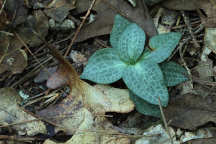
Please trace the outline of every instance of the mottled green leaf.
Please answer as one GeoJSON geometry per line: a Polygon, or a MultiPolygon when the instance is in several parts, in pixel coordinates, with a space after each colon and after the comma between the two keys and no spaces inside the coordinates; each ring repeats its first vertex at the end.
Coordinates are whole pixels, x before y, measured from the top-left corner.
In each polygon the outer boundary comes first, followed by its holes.
{"type": "Polygon", "coordinates": [[[128,26],[127,27],[121,35],[119,39],[118,45],[117,48],[120,56],[122,60],[128,63],[133,64],[135,63],[142,53],[144,49],[145,39],[145,34],[143,30],[137,24],[133,23],[128,26]]]}
{"type": "Polygon", "coordinates": [[[154,50],[151,53],[145,57],[145,59],[151,59],[151,61],[153,61],[157,63],[161,63],[162,62],[169,57],[179,42],[179,41],[181,38],[181,34],[176,32],[171,32],[169,33],[168,33],[157,35],[151,38],[149,44],[150,48],[154,50]]]}
{"type": "Polygon", "coordinates": [[[110,42],[113,48],[116,47],[117,47],[117,46],[119,39],[119,38],[122,33],[131,22],[130,22],[126,19],[123,17],[119,15],[116,15],[114,21],[114,23],[111,34],[110,35],[110,42]]]}
{"type": "Polygon", "coordinates": [[[164,80],[167,86],[174,86],[187,80],[188,80],[187,75],[187,71],[180,65],[174,62],[170,61],[171,62],[165,62],[160,64],[160,67],[164,75],[164,80]]]}
{"type": "Polygon", "coordinates": [[[143,99],[152,104],[158,104],[158,98],[159,96],[162,104],[162,106],[167,106],[169,97],[168,94],[167,88],[163,80],[163,74],[158,65],[159,64],[149,62],[147,61],[140,61],[134,65],[128,66],[123,74],[123,79],[129,89],[138,96],[143,99]]]}
{"type": "Polygon", "coordinates": [[[96,83],[107,84],[114,82],[118,80],[122,77],[122,74],[126,67],[126,64],[122,62],[119,58],[115,49],[111,48],[107,48],[96,51],[89,60],[87,65],[84,69],[84,71],[80,77],[83,79],[87,79],[96,82],[96,83]]]}
{"type": "Polygon", "coordinates": [[[130,98],[134,103],[136,107],[136,110],[140,113],[146,115],[157,117],[160,117],[161,113],[160,115],[160,111],[159,106],[151,104],[147,102],[141,98],[137,96],[133,93],[130,90],[129,96],[130,94],[130,98]]]}

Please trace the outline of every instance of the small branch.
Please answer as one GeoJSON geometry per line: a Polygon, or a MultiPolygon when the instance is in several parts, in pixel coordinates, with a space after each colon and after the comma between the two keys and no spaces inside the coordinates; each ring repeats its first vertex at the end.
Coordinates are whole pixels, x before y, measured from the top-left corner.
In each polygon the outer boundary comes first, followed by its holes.
{"type": "Polygon", "coordinates": [[[162,107],[161,102],[159,96],[158,98],[159,106],[162,118],[165,128],[170,138],[171,144],[174,144],[173,139],[169,130],[168,125],[166,121],[166,120],[162,107]]]}
{"type": "Polygon", "coordinates": [[[4,0],[4,1],[0,10],[0,16],[2,12],[6,3],[6,0],[4,0]]]}
{"type": "Polygon", "coordinates": [[[181,11],[181,13],[184,19],[185,24],[187,25],[188,29],[193,41],[193,43],[196,48],[200,48],[200,46],[196,39],[196,38],[192,30],[192,28],[189,21],[188,17],[185,15],[184,11],[181,11]]]}
{"type": "Polygon", "coordinates": [[[66,51],[64,55],[64,57],[68,55],[71,49],[73,44],[74,44],[74,42],[76,39],[78,35],[78,33],[79,33],[87,18],[90,14],[91,10],[92,9],[94,5],[96,0],[93,0],[85,16],[84,17],[84,18],[79,26],[76,31],[69,45],[67,50],[66,51]]]}
{"type": "Polygon", "coordinates": [[[19,35],[20,34],[15,33],[15,35],[17,38],[23,45],[33,57],[41,67],[45,69],[48,73],[50,73],[41,63],[37,58],[31,51],[27,45],[22,39],[19,35]]]}

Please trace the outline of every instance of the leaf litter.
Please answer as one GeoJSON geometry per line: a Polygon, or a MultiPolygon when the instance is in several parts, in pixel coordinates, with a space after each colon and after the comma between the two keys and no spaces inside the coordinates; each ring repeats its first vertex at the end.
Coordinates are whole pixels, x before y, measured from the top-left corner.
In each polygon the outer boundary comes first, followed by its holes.
{"type": "MultiPolygon", "coordinates": [[[[128,113],[134,109],[134,105],[129,98],[128,90],[120,88],[105,85],[97,85],[93,86],[85,82],[81,82],[84,93],[80,94],[76,88],[72,90],[66,98],[56,104],[41,110],[30,110],[37,115],[28,114],[16,104],[17,94],[15,90],[7,87],[11,85],[33,67],[39,63],[37,62],[32,63],[33,60],[21,42],[12,35],[15,30],[41,62],[45,61],[40,57],[47,55],[46,47],[43,46],[39,47],[43,42],[36,36],[32,33],[31,28],[35,29],[41,37],[47,37],[50,41],[62,39],[65,43],[68,38],[64,39],[68,32],[63,31],[59,33],[60,29],[51,30],[48,24],[48,19],[53,19],[55,22],[60,23],[67,19],[72,20],[76,26],[80,24],[82,14],[88,10],[90,3],[83,0],[75,1],[76,0],[56,2],[27,1],[19,0],[20,1],[7,0],[4,6],[4,2],[0,2],[0,6],[5,8],[0,13],[0,20],[1,40],[0,47],[1,95],[1,106],[10,105],[12,107],[2,107],[1,115],[2,125],[17,124],[10,126],[21,136],[34,136],[39,133],[48,134],[44,124],[49,122],[54,126],[55,134],[62,132],[72,137],[66,141],[61,143],[86,143],[86,141],[94,143],[129,143],[133,138],[120,133],[110,119],[106,117],[107,112],[124,113],[128,113]],[[30,121],[38,118],[39,115],[44,122],[37,120],[31,123],[19,124],[21,122],[30,121]],[[51,8],[53,12],[45,12],[51,8]],[[17,115],[16,119],[13,119],[12,115],[17,115]],[[28,8],[33,8],[31,13],[28,8]],[[15,58],[12,62],[10,57],[15,58]],[[6,98],[10,98],[9,102],[6,98]]],[[[214,88],[215,86],[215,51],[214,31],[215,23],[214,15],[215,7],[214,2],[206,0],[198,1],[164,0],[160,3],[166,8],[173,9],[168,13],[176,13],[171,23],[160,19],[170,15],[165,13],[158,16],[158,27],[154,27],[152,18],[155,12],[159,12],[156,5],[154,5],[146,11],[146,6],[143,7],[142,2],[138,0],[135,7],[131,6],[126,0],[118,1],[113,1],[97,0],[93,9],[93,15],[95,15],[93,22],[85,24],[80,31],[76,40],[80,42],[73,45],[72,49],[82,53],[78,53],[81,57],[76,58],[77,52],[73,55],[72,60],[79,65],[84,65],[86,59],[82,54],[91,52],[96,50],[88,48],[92,43],[89,39],[98,44],[94,37],[106,42],[108,39],[102,35],[110,34],[114,17],[117,13],[125,16],[142,27],[149,37],[157,34],[156,29],[160,32],[180,31],[184,34],[182,40],[170,58],[187,67],[191,74],[192,80],[189,87],[184,83],[176,87],[168,89],[171,94],[171,100],[168,106],[164,110],[167,121],[173,128],[170,132],[174,131],[177,138],[183,139],[191,143],[215,143],[214,135],[215,131],[208,132],[209,135],[203,133],[200,137],[195,134],[204,127],[208,130],[214,128],[215,122],[214,98],[215,94],[214,88]],[[198,49],[194,43],[197,43],[202,47],[198,49]],[[184,16],[178,10],[184,11],[184,16]],[[75,48],[78,44],[82,48],[75,48]],[[176,134],[183,133],[181,137],[176,134]],[[191,9],[194,12],[186,12],[191,9]]],[[[26,85],[31,97],[39,95],[46,95],[46,87],[41,80],[38,84],[32,83],[28,77],[24,82],[22,81],[16,84],[16,89],[23,89],[26,85]]],[[[62,52],[66,50],[61,48],[68,45],[62,42],[56,43],[56,44],[62,52]]],[[[62,68],[59,66],[57,72],[51,71],[45,78],[54,73],[58,75],[58,71],[62,68]]],[[[57,65],[50,60],[42,65],[57,65]]],[[[48,139],[43,143],[57,143],[50,139],[48,139]]],[[[36,77],[33,70],[31,78],[36,77]]],[[[34,109],[36,104],[29,106],[34,109]]],[[[120,117],[127,114],[118,114],[120,117]]],[[[69,31],[73,33],[73,27],[69,31]]],[[[167,133],[161,129],[163,134],[167,133]]],[[[54,88],[61,86],[61,83],[54,88]]],[[[152,132],[151,127],[148,131],[152,132]]],[[[63,82],[64,85],[69,83],[63,82]]],[[[144,136],[142,139],[147,140],[144,136]]],[[[169,144],[169,137],[167,137],[168,142],[169,144]]],[[[140,139],[135,142],[139,143],[140,139]]],[[[40,103],[46,102],[42,100],[40,103]]]]}

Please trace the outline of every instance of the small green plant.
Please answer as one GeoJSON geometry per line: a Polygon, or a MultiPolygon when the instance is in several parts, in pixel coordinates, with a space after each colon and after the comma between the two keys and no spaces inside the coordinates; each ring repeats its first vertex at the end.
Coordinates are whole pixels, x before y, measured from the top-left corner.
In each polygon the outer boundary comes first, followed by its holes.
{"type": "Polygon", "coordinates": [[[162,62],[169,57],[177,45],[181,37],[181,33],[173,32],[158,35],[153,37],[149,40],[149,48],[145,45],[146,37],[144,31],[137,24],[129,22],[128,20],[124,18],[119,15],[116,15],[113,28],[110,37],[110,41],[112,48],[107,48],[101,49],[95,52],[90,58],[87,65],[84,69],[84,71],[81,76],[82,79],[87,79],[97,83],[106,84],[112,83],[122,78],[125,83],[131,92],[131,99],[135,102],[137,110],[142,113],[155,116],[157,112],[153,114],[147,112],[146,108],[143,108],[143,102],[149,107],[149,111],[153,111],[158,103],[158,98],[160,98],[162,106],[167,106],[169,98],[167,86],[174,86],[188,79],[185,75],[186,72],[184,68],[174,62],[162,62]]]}

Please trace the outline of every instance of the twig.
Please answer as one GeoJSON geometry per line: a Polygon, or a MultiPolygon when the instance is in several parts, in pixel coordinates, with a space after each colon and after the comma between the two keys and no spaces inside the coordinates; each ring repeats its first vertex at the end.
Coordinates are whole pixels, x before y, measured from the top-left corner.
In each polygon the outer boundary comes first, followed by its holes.
{"type": "Polygon", "coordinates": [[[22,39],[19,35],[20,34],[15,33],[15,34],[18,39],[24,46],[33,57],[38,63],[43,69],[44,67],[44,71],[45,69],[50,75],[50,73],[41,63],[37,58],[31,51],[27,45],[22,39]]]}
{"type": "Polygon", "coordinates": [[[181,11],[181,13],[184,19],[185,24],[187,25],[188,29],[193,41],[193,43],[196,48],[200,48],[200,46],[196,39],[196,38],[192,30],[192,26],[191,28],[190,23],[188,18],[185,14],[184,11],[181,11]]]}
{"type": "Polygon", "coordinates": [[[163,122],[165,126],[165,128],[170,138],[171,144],[175,143],[173,141],[173,139],[169,130],[168,125],[166,121],[166,120],[162,107],[161,102],[159,96],[158,98],[159,106],[162,118],[163,122]]]}
{"type": "MultiPolygon", "coordinates": [[[[177,50],[178,52],[180,48],[181,50],[183,46],[188,42],[189,42],[190,39],[191,41],[191,37],[189,37],[187,38],[182,40],[182,42],[180,42],[179,46],[175,49],[171,56],[167,59],[167,61],[171,60],[171,59],[177,52],[177,50]]],[[[194,34],[198,34],[199,33],[204,29],[204,25],[202,24],[201,23],[199,27],[194,33],[194,34]]]]}
{"type": "Polygon", "coordinates": [[[84,17],[84,18],[79,26],[76,31],[68,47],[68,48],[65,53],[64,56],[67,56],[69,53],[72,47],[72,46],[78,35],[78,33],[79,33],[87,18],[90,14],[91,10],[92,9],[94,5],[96,0],[93,0],[85,16],[84,17]]]}
{"type": "Polygon", "coordinates": [[[4,8],[6,1],[7,0],[4,0],[4,1],[0,10],[0,14],[1,14],[4,8]]]}
{"type": "MultiPolygon", "coordinates": [[[[185,24],[181,24],[183,25],[177,25],[172,27],[171,29],[173,30],[183,28],[188,26],[185,24]]],[[[195,25],[201,23],[201,21],[199,19],[198,21],[192,22],[191,21],[191,25],[195,25]]],[[[194,31],[194,33],[195,33],[195,32],[194,31]]]]}
{"type": "Polygon", "coordinates": [[[170,61],[173,56],[177,53],[177,50],[178,52],[180,48],[181,50],[183,46],[190,40],[191,40],[190,36],[189,38],[183,40],[179,45],[174,51],[171,56],[166,60],[169,61],[170,61]]]}
{"type": "Polygon", "coordinates": [[[16,141],[23,142],[31,142],[37,140],[43,140],[45,139],[34,137],[27,137],[15,136],[1,135],[0,136],[0,140],[16,141]]]}
{"type": "Polygon", "coordinates": [[[190,84],[191,88],[193,88],[193,85],[192,76],[191,72],[186,63],[183,57],[184,57],[184,54],[181,46],[179,49],[180,58],[183,64],[183,65],[187,71],[189,76],[190,84]]]}
{"type": "Polygon", "coordinates": [[[154,18],[155,27],[158,28],[159,22],[160,19],[164,11],[164,8],[159,8],[159,9],[155,17],[154,18]]]}
{"type": "Polygon", "coordinates": [[[0,33],[2,33],[8,36],[14,36],[13,33],[8,32],[4,31],[0,31],[0,33]]]}

